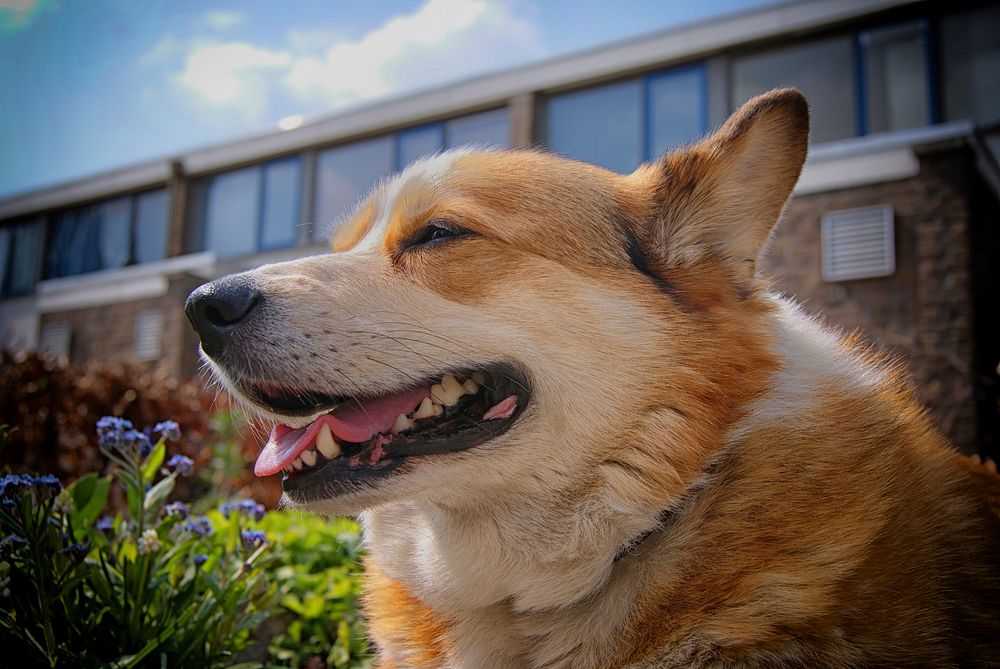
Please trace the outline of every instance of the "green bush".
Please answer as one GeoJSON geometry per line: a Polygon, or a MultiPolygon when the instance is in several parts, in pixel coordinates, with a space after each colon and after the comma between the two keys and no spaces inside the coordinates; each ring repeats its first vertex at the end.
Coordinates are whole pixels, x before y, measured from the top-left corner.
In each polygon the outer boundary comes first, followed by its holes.
{"type": "MultiPolygon", "coordinates": [[[[166,456],[166,440],[177,436],[177,425],[169,420],[141,433],[123,419],[105,418],[98,422],[102,453],[114,464],[111,476],[85,475],[64,490],[56,476],[9,475],[0,478],[0,646],[5,649],[5,659],[20,667],[217,667],[226,666],[365,667],[369,663],[362,622],[357,613],[359,530],[348,520],[329,521],[293,512],[268,512],[252,499],[216,505],[210,497],[186,504],[167,501],[177,480],[192,475],[194,461],[183,455],[166,456]],[[112,486],[119,486],[126,501],[113,517],[104,516],[112,486]]],[[[7,430],[0,429],[0,448],[7,430]]]]}
{"type": "Polygon", "coordinates": [[[284,666],[318,668],[358,668],[370,666],[370,659],[362,620],[356,611],[361,567],[359,560],[360,531],[355,522],[345,519],[324,519],[314,515],[291,511],[269,512],[260,525],[274,540],[272,555],[274,565],[268,576],[277,593],[270,610],[289,622],[286,629],[271,639],[269,646],[269,663],[284,666]]]}

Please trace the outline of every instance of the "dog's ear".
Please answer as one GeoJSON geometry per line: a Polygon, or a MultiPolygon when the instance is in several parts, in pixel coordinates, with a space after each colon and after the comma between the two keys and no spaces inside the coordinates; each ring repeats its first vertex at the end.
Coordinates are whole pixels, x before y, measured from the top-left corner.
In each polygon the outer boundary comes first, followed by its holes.
{"type": "Polygon", "coordinates": [[[808,107],[804,96],[796,89],[778,89],[752,99],[735,112],[717,132],[691,147],[667,154],[654,164],[641,168],[633,175],[653,190],[653,214],[642,233],[644,251],[661,268],[669,272],[710,256],[722,262],[741,290],[749,286],[756,274],[758,260],[799,176],[806,154],[809,128],[808,107]]]}

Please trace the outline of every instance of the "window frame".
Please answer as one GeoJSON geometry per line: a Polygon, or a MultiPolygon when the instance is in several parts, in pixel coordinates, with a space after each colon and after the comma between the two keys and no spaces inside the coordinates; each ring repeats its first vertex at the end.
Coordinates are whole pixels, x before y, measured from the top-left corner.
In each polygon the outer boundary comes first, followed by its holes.
{"type": "MultiPolygon", "coordinates": [[[[855,53],[855,79],[854,83],[857,95],[856,119],[858,126],[858,137],[871,136],[871,120],[869,116],[869,92],[868,70],[869,60],[868,45],[863,42],[866,34],[913,26],[922,33],[925,69],[923,75],[927,89],[927,125],[932,126],[940,123],[940,110],[941,102],[937,77],[938,61],[936,32],[927,16],[917,16],[909,19],[882,23],[872,23],[853,29],[853,37],[855,53]]],[[[883,134],[882,130],[873,134],[883,134]]]]}
{"type": "Polygon", "coordinates": [[[703,136],[709,131],[709,90],[708,73],[705,61],[701,60],[664,69],[642,75],[642,110],[643,118],[641,123],[643,135],[643,162],[649,161],[659,156],[654,154],[652,143],[653,138],[652,125],[653,112],[651,91],[654,81],[666,79],[674,75],[696,72],[700,75],[700,83],[699,92],[700,96],[699,115],[698,119],[700,126],[699,134],[703,136]]]}
{"type": "MultiPolygon", "coordinates": [[[[172,197],[169,185],[162,185],[109,196],[85,203],[59,209],[45,215],[41,247],[42,259],[39,272],[40,280],[59,279],[162,261],[170,257],[169,246],[171,220],[170,213],[172,197]],[[128,258],[122,265],[104,266],[101,258],[102,266],[94,270],[56,276],[51,272],[49,250],[53,240],[52,229],[56,224],[59,216],[92,207],[98,207],[105,203],[121,199],[128,199],[128,258]],[[140,261],[137,256],[137,247],[138,201],[140,197],[162,190],[166,192],[166,208],[164,256],[158,260],[140,261]]],[[[103,235],[103,219],[100,234],[103,235]]],[[[99,236],[98,244],[102,243],[99,236]]]]}
{"type": "Polygon", "coordinates": [[[191,185],[194,192],[193,205],[188,207],[186,218],[188,230],[184,233],[187,241],[185,245],[189,251],[212,251],[208,246],[208,213],[211,190],[216,179],[224,175],[245,170],[252,170],[256,172],[257,189],[254,195],[253,247],[249,252],[225,257],[236,258],[293,248],[302,244],[301,228],[304,208],[303,195],[305,191],[304,182],[307,177],[306,152],[300,151],[249,164],[245,164],[221,171],[203,175],[194,178],[191,185]],[[264,221],[267,199],[266,190],[266,171],[269,165],[298,160],[298,177],[293,199],[294,204],[293,227],[297,232],[289,244],[264,245],[264,221]]]}
{"type": "Polygon", "coordinates": [[[25,217],[11,219],[3,221],[0,225],[1,229],[9,230],[10,241],[6,250],[6,257],[0,277],[0,299],[10,299],[22,297],[33,294],[39,281],[43,279],[45,260],[45,251],[48,235],[48,217],[43,215],[30,215],[25,217]],[[33,262],[34,271],[30,279],[30,285],[26,290],[13,292],[10,290],[14,267],[14,258],[17,251],[13,229],[23,226],[35,226],[35,250],[33,262]]]}
{"type": "Polygon", "coordinates": [[[638,81],[640,98],[638,108],[640,116],[638,144],[641,164],[654,159],[661,154],[653,150],[653,97],[650,91],[655,82],[669,78],[674,75],[695,72],[700,76],[698,120],[699,129],[698,134],[703,136],[709,131],[709,75],[707,63],[704,59],[649,71],[633,76],[611,79],[580,87],[576,87],[547,94],[545,98],[543,117],[544,138],[540,141],[551,150],[550,139],[551,120],[549,116],[549,105],[552,99],[561,96],[600,88],[630,81],[638,81]]]}
{"type": "Polygon", "coordinates": [[[291,248],[300,245],[301,234],[293,234],[291,244],[264,245],[264,222],[267,200],[267,187],[266,170],[268,166],[285,162],[298,161],[298,176],[293,195],[294,209],[293,222],[293,230],[298,233],[302,220],[304,182],[306,178],[305,156],[302,152],[268,160],[259,164],[260,174],[257,202],[256,243],[257,252],[259,253],[291,248]]]}

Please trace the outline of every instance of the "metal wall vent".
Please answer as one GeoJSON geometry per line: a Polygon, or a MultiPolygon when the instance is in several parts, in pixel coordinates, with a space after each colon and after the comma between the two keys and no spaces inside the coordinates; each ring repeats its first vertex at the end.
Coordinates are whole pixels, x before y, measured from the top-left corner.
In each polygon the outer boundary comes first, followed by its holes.
{"type": "Polygon", "coordinates": [[[133,353],[136,359],[145,361],[158,359],[162,351],[162,313],[156,309],[139,312],[136,316],[133,343],[133,353]]]}
{"type": "Polygon", "coordinates": [[[38,347],[41,352],[50,353],[60,356],[64,356],[68,358],[71,350],[72,329],[69,323],[62,322],[58,323],[48,323],[43,326],[39,335],[39,342],[38,347]]]}
{"type": "Polygon", "coordinates": [[[888,205],[830,212],[824,216],[821,223],[823,278],[829,282],[888,276],[895,272],[894,224],[893,210],[888,205]]]}

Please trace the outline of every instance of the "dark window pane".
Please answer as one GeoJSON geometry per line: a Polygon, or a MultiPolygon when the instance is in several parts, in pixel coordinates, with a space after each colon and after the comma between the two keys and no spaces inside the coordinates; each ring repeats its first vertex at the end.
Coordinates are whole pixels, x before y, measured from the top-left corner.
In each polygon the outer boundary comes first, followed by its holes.
{"type": "Polygon", "coordinates": [[[650,115],[649,121],[648,154],[650,158],[658,156],[668,150],[688,143],[700,137],[706,130],[707,116],[704,72],[701,67],[684,69],[652,76],[648,81],[648,107],[650,115]]]}
{"type": "Polygon", "coordinates": [[[641,109],[642,87],[638,79],[556,96],[549,100],[547,112],[548,144],[553,151],[571,158],[593,163],[621,173],[631,172],[643,159],[641,109]]]}
{"type": "Polygon", "coordinates": [[[101,269],[125,266],[129,262],[131,241],[130,236],[131,208],[131,197],[124,197],[106,201],[96,205],[100,222],[101,269]]]}
{"type": "Polygon", "coordinates": [[[922,126],[930,123],[929,108],[928,69],[926,54],[926,38],[924,26],[920,24],[910,24],[861,33],[859,37],[864,53],[867,108],[868,132],[882,132],[922,126]]]}
{"type": "Polygon", "coordinates": [[[139,263],[151,262],[161,260],[166,257],[166,251],[169,215],[169,195],[167,189],[161,189],[143,193],[136,196],[135,207],[135,261],[139,263]]]}
{"type": "Polygon", "coordinates": [[[214,252],[221,258],[229,258],[253,252],[257,247],[258,206],[261,170],[259,165],[218,175],[213,178],[208,187],[205,215],[205,249],[214,252]]]}
{"type": "Polygon", "coordinates": [[[820,142],[857,136],[857,101],[854,70],[853,40],[848,35],[778,50],[744,56],[734,60],[732,72],[733,90],[732,99],[737,106],[756,95],[776,87],[793,86],[799,88],[809,100],[811,112],[811,141],[820,142]]]}
{"type": "Polygon", "coordinates": [[[7,294],[7,274],[11,252],[13,233],[13,226],[8,226],[0,227],[0,295],[7,294]]]}
{"type": "Polygon", "coordinates": [[[445,134],[447,147],[472,146],[496,148],[504,148],[509,146],[509,116],[506,108],[466,116],[450,120],[445,123],[445,134]]]}
{"type": "Polygon", "coordinates": [[[439,152],[443,147],[444,141],[442,124],[437,123],[401,131],[398,135],[398,147],[397,166],[401,170],[411,163],[423,157],[439,152]]]}
{"type": "Polygon", "coordinates": [[[1000,5],[948,16],[942,19],[941,26],[943,72],[941,78],[944,89],[944,120],[959,120],[970,119],[981,124],[988,124],[1000,121],[1000,5]]]}
{"type": "Polygon", "coordinates": [[[90,206],[63,212],[55,216],[51,226],[48,247],[46,276],[54,278],[74,275],[101,269],[101,248],[100,239],[101,221],[99,206],[90,206]]]}
{"type": "Polygon", "coordinates": [[[262,249],[271,249],[294,245],[298,241],[301,171],[301,160],[297,157],[266,164],[263,169],[264,191],[261,244],[262,249]]]}
{"type": "Polygon", "coordinates": [[[34,288],[38,273],[39,248],[41,237],[41,222],[36,220],[18,224],[11,228],[11,254],[9,264],[9,274],[5,292],[10,295],[23,295],[31,292],[34,288]]]}
{"type": "Polygon", "coordinates": [[[393,137],[387,136],[332,148],[324,151],[317,156],[314,213],[317,236],[327,234],[336,223],[355,206],[356,202],[379,180],[393,171],[393,137]]]}

